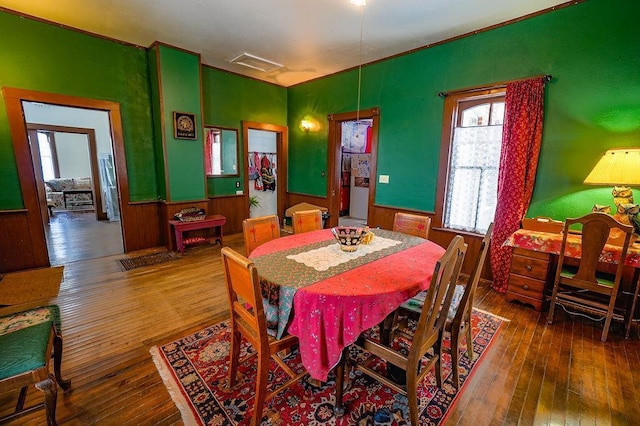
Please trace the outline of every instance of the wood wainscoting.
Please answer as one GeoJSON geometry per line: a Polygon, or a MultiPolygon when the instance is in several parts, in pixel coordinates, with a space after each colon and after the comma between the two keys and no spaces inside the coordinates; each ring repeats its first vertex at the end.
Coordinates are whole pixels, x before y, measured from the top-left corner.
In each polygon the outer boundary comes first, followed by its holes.
{"type": "Polygon", "coordinates": [[[226,223],[223,227],[223,233],[227,235],[231,234],[242,233],[242,221],[248,217],[248,201],[246,195],[228,195],[224,196],[218,196],[209,198],[207,214],[219,214],[226,217],[226,223]]]}
{"type": "MultiPolygon", "coordinates": [[[[19,209],[15,210],[0,210],[0,273],[29,269],[40,266],[38,259],[44,258],[49,259],[44,245],[44,253],[40,253],[36,256],[29,227],[29,219],[27,215],[27,209],[19,209]]],[[[36,247],[40,248],[41,244],[36,247]]]]}

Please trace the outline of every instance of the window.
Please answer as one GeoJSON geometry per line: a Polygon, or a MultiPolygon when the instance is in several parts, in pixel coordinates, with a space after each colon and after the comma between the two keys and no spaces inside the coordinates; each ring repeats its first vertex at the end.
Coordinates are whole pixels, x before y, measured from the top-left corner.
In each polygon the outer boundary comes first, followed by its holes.
{"type": "Polygon", "coordinates": [[[43,176],[43,180],[47,181],[59,177],[59,173],[57,169],[57,162],[54,154],[54,150],[50,140],[50,133],[46,132],[37,132],[38,144],[40,153],[43,176]]]}
{"type": "Polygon", "coordinates": [[[205,127],[205,169],[207,176],[238,176],[238,169],[237,165],[238,153],[238,134],[237,129],[217,127],[205,127]]]}
{"type": "Polygon", "coordinates": [[[482,234],[486,232],[494,217],[496,205],[498,175],[502,136],[502,128],[504,113],[504,91],[489,94],[461,94],[446,101],[454,103],[450,107],[450,122],[444,124],[452,131],[447,132],[446,147],[442,148],[447,152],[446,173],[446,182],[441,210],[442,225],[446,228],[482,234]]]}

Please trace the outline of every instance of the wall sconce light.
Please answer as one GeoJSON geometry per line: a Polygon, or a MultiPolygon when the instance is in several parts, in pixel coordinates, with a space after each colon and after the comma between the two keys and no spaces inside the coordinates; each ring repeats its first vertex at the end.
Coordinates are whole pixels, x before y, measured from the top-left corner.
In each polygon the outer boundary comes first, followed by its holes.
{"type": "Polygon", "coordinates": [[[310,120],[304,119],[300,121],[300,126],[303,131],[308,132],[313,128],[313,124],[310,120]]]}

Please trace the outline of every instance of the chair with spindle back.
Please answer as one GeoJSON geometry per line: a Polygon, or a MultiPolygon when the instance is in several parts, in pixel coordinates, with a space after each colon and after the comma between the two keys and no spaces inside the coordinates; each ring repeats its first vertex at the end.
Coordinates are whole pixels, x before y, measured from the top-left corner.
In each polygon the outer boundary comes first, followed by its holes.
{"type": "Polygon", "coordinates": [[[467,248],[462,236],[455,236],[444,254],[437,263],[426,296],[425,305],[428,309],[423,309],[418,320],[416,331],[410,339],[408,354],[392,346],[365,335],[355,344],[373,355],[364,360],[350,360],[353,367],[404,395],[408,398],[411,424],[418,425],[419,413],[418,414],[417,386],[431,369],[435,366],[437,386],[442,387],[441,359],[440,355],[441,335],[446,319],[440,312],[447,312],[451,302],[467,248]],[[404,383],[399,383],[389,376],[390,364],[400,368],[404,374],[404,383]],[[377,361],[376,357],[387,362],[387,376],[375,368],[377,361]],[[433,347],[433,352],[425,366],[421,368],[423,358],[433,347]]]}

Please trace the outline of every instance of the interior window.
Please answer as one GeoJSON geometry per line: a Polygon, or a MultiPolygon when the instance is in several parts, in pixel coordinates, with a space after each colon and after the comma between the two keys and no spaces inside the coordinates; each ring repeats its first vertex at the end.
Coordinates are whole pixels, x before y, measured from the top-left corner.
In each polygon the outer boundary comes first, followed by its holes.
{"type": "Polygon", "coordinates": [[[502,126],[504,114],[504,91],[488,95],[479,95],[458,96],[452,109],[449,126],[451,131],[447,139],[446,155],[448,159],[444,197],[441,210],[442,226],[446,228],[481,234],[485,233],[494,217],[496,205],[498,173],[502,138],[502,126]]]}
{"type": "Polygon", "coordinates": [[[205,160],[206,174],[210,176],[238,176],[238,129],[218,127],[205,127],[205,160]]]}

